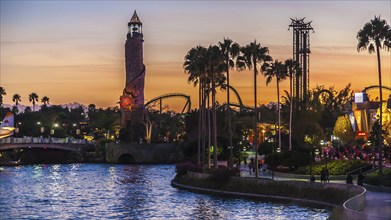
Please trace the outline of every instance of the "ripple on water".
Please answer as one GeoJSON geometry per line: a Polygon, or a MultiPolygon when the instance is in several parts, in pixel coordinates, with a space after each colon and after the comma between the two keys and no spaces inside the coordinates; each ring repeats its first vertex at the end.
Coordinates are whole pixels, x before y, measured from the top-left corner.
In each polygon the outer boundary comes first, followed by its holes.
{"type": "Polygon", "coordinates": [[[170,182],[175,174],[173,165],[120,165],[98,164],[64,164],[60,165],[42,165],[11,167],[0,167],[0,207],[1,219],[150,219],[271,219],[275,220],[296,219],[326,219],[330,215],[330,210],[304,207],[293,205],[271,203],[252,200],[222,198],[214,196],[197,194],[171,187],[170,182]]]}

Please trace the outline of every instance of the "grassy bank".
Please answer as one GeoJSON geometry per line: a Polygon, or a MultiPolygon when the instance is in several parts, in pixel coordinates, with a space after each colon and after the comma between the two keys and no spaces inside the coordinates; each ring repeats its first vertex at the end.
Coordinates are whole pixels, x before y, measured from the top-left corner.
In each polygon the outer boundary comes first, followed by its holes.
{"type": "Polygon", "coordinates": [[[215,175],[204,179],[196,178],[192,178],[187,175],[177,175],[175,182],[185,185],[196,187],[219,190],[224,191],[244,193],[286,197],[318,201],[337,205],[341,205],[345,201],[352,196],[348,191],[329,187],[326,187],[320,183],[310,184],[309,183],[287,182],[267,180],[258,181],[253,179],[235,178],[226,178],[223,180],[216,179],[215,175]]]}

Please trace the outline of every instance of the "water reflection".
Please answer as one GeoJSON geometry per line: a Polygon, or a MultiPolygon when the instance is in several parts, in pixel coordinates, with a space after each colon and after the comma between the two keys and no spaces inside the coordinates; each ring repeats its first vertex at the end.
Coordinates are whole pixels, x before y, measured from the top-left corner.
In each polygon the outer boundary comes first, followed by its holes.
{"type": "Polygon", "coordinates": [[[43,165],[12,167],[2,167],[0,171],[0,207],[1,219],[107,219],[111,218],[118,219],[263,219],[326,219],[329,214],[328,210],[303,207],[292,205],[275,204],[243,199],[230,199],[192,193],[171,187],[170,182],[175,175],[173,165],[119,165],[97,164],[63,164],[61,165],[43,165]]]}

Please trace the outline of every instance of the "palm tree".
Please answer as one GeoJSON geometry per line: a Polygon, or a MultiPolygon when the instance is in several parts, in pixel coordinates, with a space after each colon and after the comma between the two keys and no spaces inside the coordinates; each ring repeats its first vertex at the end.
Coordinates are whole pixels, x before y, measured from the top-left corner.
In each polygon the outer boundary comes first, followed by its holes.
{"type": "MultiPolygon", "coordinates": [[[[188,83],[193,82],[194,87],[195,86],[199,85],[199,110],[198,133],[198,165],[201,161],[201,143],[204,140],[200,140],[205,136],[201,135],[203,132],[202,126],[203,128],[204,110],[205,103],[204,94],[205,94],[204,87],[205,89],[204,82],[204,78],[206,69],[205,62],[205,58],[207,49],[201,46],[197,46],[197,47],[190,49],[186,55],[185,60],[183,65],[185,73],[189,74],[188,79],[188,83]]],[[[206,152],[203,150],[202,156],[206,152]]],[[[203,149],[205,147],[203,143],[202,145],[203,149]]]]}
{"type": "Polygon", "coordinates": [[[211,80],[212,97],[213,131],[213,166],[216,170],[217,168],[217,127],[216,100],[216,83],[217,81],[220,85],[223,81],[224,83],[224,78],[221,73],[224,71],[224,58],[218,46],[211,46],[207,49],[206,58],[207,65],[206,67],[208,78],[212,79],[211,80]]]}
{"type": "Polygon", "coordinates": [[[46,96],[45,96],[43,97],[42,97],[41,101],[45,107],[49,104],[50,99],[46,96]]]}
{"type": "Polygon", "coordinates": [[[33,111],[35,111],[35,104],[38,100],[38,98],[39,98],[37,94],[33,92],[34,93],[29,94],[29,102],[32,102],[33,106],[33,111]]]}
{"type": "Polygon", "coordinates": [[[234,42],[230,39],[225,37],[223,42],[219,42],[219,46],[222,54],[224,57],[224,62],[227,80],[227,116],[228,125],[229,141],[229,147],[230,151],[229,158],[229,165],[231,169],[233,165],[233,152],[232,131],[231,124],[230,101],[230,86],[229,69],[234,67],[234,63],[233,59],[234,59],[239,55],[240,51],[240,47],[238,43],[234,42]]]}
{"type": "Polygon", "coordinates": [[[17,107],[20,101],[21,103],[21,96],[18,94],[14,94],[12,100],[12,101],[16,103],[15,104],[17,107]]]}
{"type": "MultiPolygon", "coordinates": [[[[379,122],[381,128],[382,126],[382,101],[383,103],[382,94],[382,84],[381,69],[380,52],[380,48],[384,48],[388,51],[391,46],[391,31],[390,27],[385,20],[380,19],[380,15],[379,17],[374,16],[376,17],[362,27],[364,28],[359,31],[357,35],[358,42],[357,49],[359,53],[362,50],[366,50],[370,53],[376,52],[377,55],[378,69],[379,91],[380,95],[380,105],[379,107],[380,111],[379,122]]],[[[382,154],[380,152],[379,165],[379,174],[382,174],[382,154]]],[[[379,136],[379,149],[382,153],[382,144],[383,144],[382,137],[382,133],[379,136]]],[[[380,133],[383,131],[380,129],[380,133]]]]}
{"type": "Polygon", "coordinates": [[[292,121],[293,103],[293,98],[292,100],[293,94],[293,77],[298,75],[300,70],[298,62],[291,59],[287,59],[284,64],[287,70],[290,81],[290,90],[289,94],[290,100],[289,106],[290,104],[289,122],[289,151],[293,150],[292,149],[292,121]]]}
{"type": "Polygon", "coordinates": [[[251,69],[253,68],[254,72],[254,110],[255,114],[254,115],[254,140],[253,140],[256,152],[255,156],[256,162],[256,176],[257,178],[259,173],[258,168],[258,148],[257,127],[258,121],[257,98],[257,82],[256,77],[258,73],[258,69],[257,64],[261,65],[261,66],[272,60],[271,56],[268,55],[269,51],[268,47],[263,47],[258,43],[254,39],[254,41],[244,47],[240,48],[243,55],[238,57],[237,62],[237,66],[240,71],[246,68],[251,69]]]}
{"type": "Polygon", "coordinates": [[[2,87],[0,87],[0,106],[2,106],[3,102],[3,96],[6,95],[6,92],[4,88],[2,87]]]}
{"type": "Polygon", "coordinates": [[[14,106],[13,110],[16,114],[18,111],[18,105],[20,101],[21,103],[21,96],[18,94],[14,94],[12,98],[12,101],[15,102],[15,106],[14,106]]]}
{"type": "Polygon", "coordinates": [[[279,83],[283,80],[288,76],[286,69],[283,63],[277,60],[274,62],[269,66],[264,66],[264,72],[263,70],[264,75],[266,78],[266,85],[270,84],[273,78],[276,78],[277,90],[277,99],[278,119],[278,135],[279,141],[278,148],[281,149],[281,129],[280,110],[280,100],[279,87],[279,83]]]}

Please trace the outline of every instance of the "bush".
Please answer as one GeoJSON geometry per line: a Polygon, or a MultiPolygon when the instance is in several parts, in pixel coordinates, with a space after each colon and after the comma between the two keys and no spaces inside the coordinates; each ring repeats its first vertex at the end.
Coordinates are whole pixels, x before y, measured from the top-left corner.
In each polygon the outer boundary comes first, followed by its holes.
{"type": "Polygon", "coordinates": [[[187,173],[187,171],[198,172],[202,172],[202,168],[199,166],[188,161],[187,162],[176,164],[176,172],[179,176],[183,175],[187,173]]]}
{"type": "Polygon", "coordinates": [[[298,152],[296,151],[285,151],[287,152],[276,153],[269,155],[267,155],[265,162],[270,165],[274,167],[276,167],[280,165],[291,167],[295,167],[304,166],[309,164],[310,160],[309,152],[303,151],[298,152]]]}
{"type": "Polygon", "coordinates": [[[371,185],[378,186],[380,186],[391,187],[391,169],[389,168],[383,168],[383,176],[379,176],[378,172],[375,172],[368,175],[364,178],[364,183],[371,185]]]}
{"type": "MultiPolygon", "coordinates": [[[[359,160],[324,160],[312,164],[312,173],[316,175],[320,175],[322,169],[327,167],[330,175],[346,175],[346,173],[350,171],[357,170],[354,174],[358,174],[360,171],[360,167],[364,168],[371,169],[371,167],[369,167],[367,162],[359,160]]],[[[308,165],[303,167],[299,167],[294,173],[301,174],[309,174],[310,170],[310,166],[308,165]]],[[[364,171],[366,170],[361,170],[364,171]]]]}
{"type": "Polygon", "coordinates": [[[217,183],[225,183],[229,180],[231,176],[231,172],[228,168],[224,167],[221,168],[217,169],[216,169],[211,172],[211,180],[217,183]]]}

